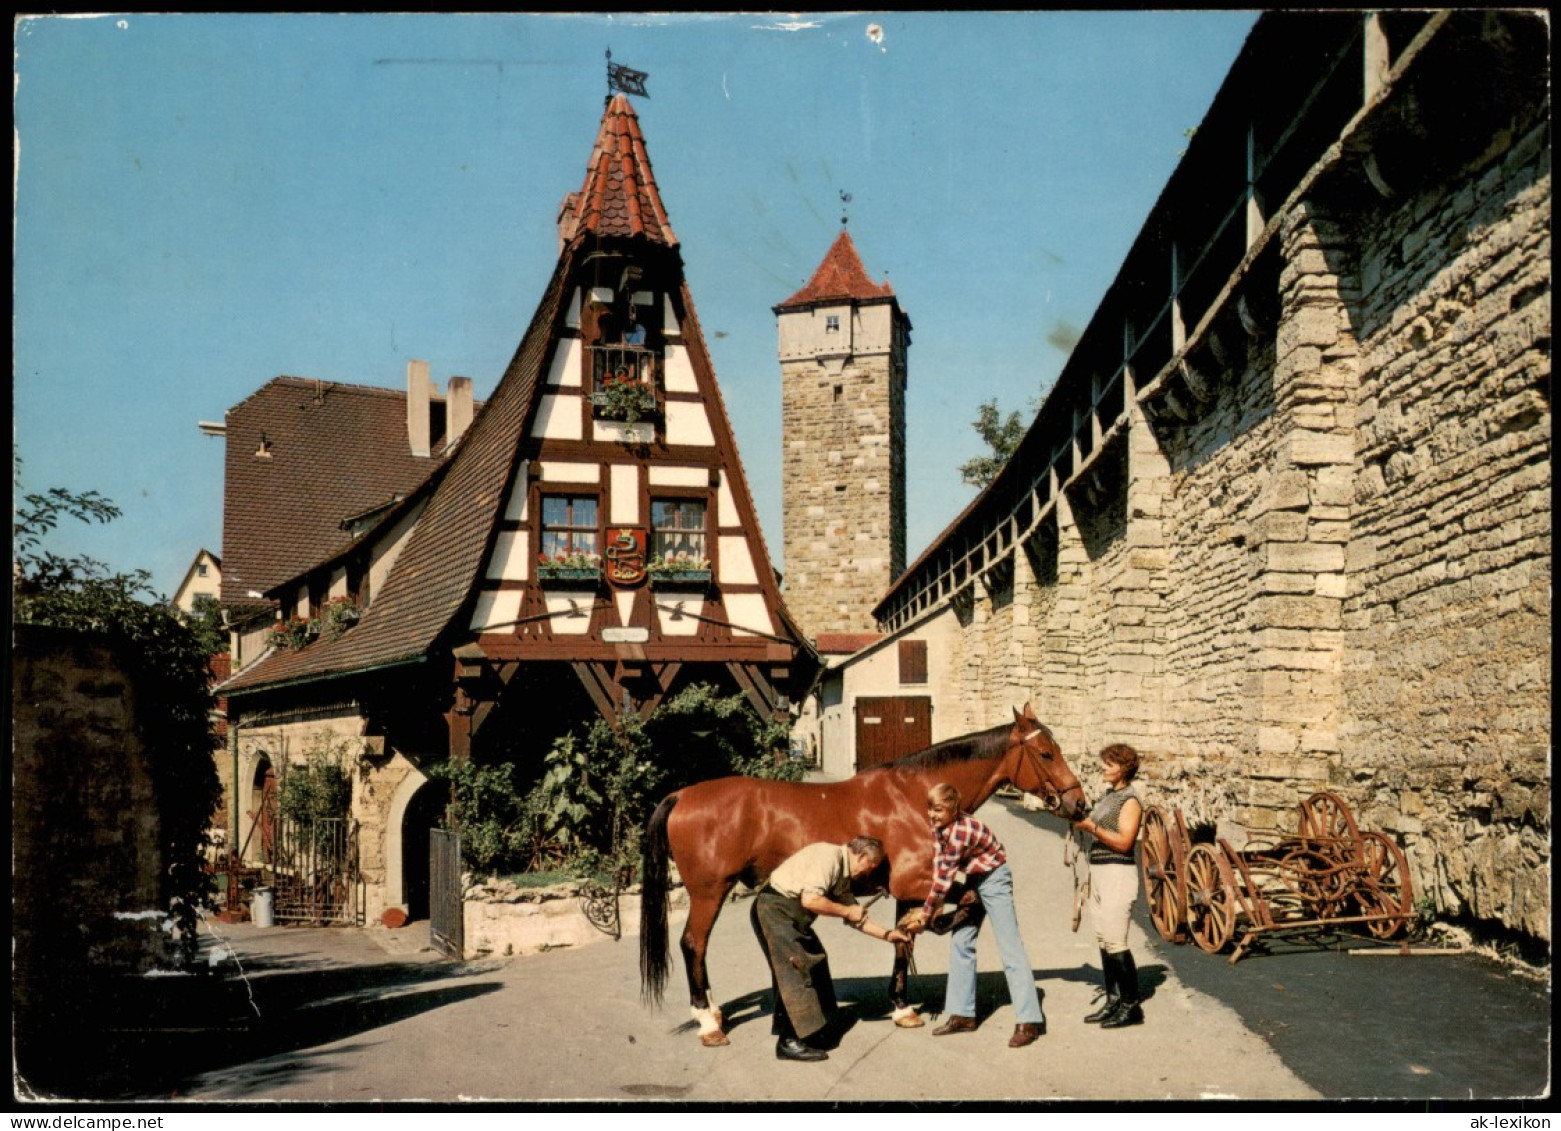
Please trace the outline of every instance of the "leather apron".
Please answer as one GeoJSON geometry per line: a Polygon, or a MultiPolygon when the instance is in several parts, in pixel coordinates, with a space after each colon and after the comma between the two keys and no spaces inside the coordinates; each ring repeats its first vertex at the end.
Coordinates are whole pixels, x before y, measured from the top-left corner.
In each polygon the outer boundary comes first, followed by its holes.
{"type": "Polygon", "coordinates": [[[800,900],[782,895],[766,887],[755,898],[750,914],[751,923],[772,970],[772,985],[777,996],[775,1026],[778,1035],[782,1035],[780,1014],[783,1007],[796,1036],[803,1040],[825,1028],[834,1017],[837,1007],[827,955],[813,928],[816,916],[802,907],[800,900]]]}

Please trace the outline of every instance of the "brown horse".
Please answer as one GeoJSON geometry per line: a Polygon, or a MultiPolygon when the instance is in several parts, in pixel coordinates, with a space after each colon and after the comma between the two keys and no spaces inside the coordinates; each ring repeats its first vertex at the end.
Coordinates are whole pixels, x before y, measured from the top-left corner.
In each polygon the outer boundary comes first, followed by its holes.
{"type": "MultiPolygon", "coordinates": [[[[967,810],[975,810],[1006,782],[1042,797],[1048,809],[1067,818],[1081,815],[1088,809],[1082,790],[1053,737],[1028,706],[1014,713],[1014,722],[944,742],[836,783],[804,783],[730,777],[695,784],[665,797],[650,818],[643,848],[640,953],[643,995],[647,1002],[661,1002],[670,968],[668,940],[668,855],[675,862],[689,896],[689,917],[680,940],[690,989],[692,1010],[704,1045],[726,1045],[720,1009],[712,1005],[705,958],[709,937],[727,895],[738,881],[757,889],[780,863],[804,846],[821,841],[843,843],[858,835],[877,837],[885,846],[889,889],[901,912],[923,903],[930,889],[935,845],[925,808],[926,793],[932,785],[945,781],[958,787],[967,810]]],[[[889,991],[897,1024],[908,1027],[922,1024],[906,1000],[909,947],[898,947],[889,991]]]]}

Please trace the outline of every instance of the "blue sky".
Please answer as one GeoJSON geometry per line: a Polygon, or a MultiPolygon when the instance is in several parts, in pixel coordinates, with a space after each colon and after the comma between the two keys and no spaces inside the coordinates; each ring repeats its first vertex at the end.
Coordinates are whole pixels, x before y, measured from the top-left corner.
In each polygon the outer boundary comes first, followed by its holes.
{"type": "Polygon", "coordinates": [[[151,571],[156,589],[171,594],[199,547],[220,551],[223,443],[197,431],[278,374],[404,389],[407,360],[426,358],[438,383],[463,374],[489,396],[528,322],[556,260],[556,209],[581,182],[605,96],[605,56],[650,74],[638,112],[772,554],[781,566],[779,391],[774,306],[804,284],[839,229],[845,192],[852,236],[870,274],[890,281],[914,325],[908,397],[908,550],[913,559],[973,496],[956,468],[983,447],[969,424],[986,398],[1023,410],[1060,372],[1071,335],[1086,324],[1254,22],[1255,13],[1150,11],[757,15],[179,15],[25,19],[15,30],[17,167],[14,270],[14,427],[24,489],[100,490],[126,512],[110,526],[61,528],[51,548],[151,571]]]}

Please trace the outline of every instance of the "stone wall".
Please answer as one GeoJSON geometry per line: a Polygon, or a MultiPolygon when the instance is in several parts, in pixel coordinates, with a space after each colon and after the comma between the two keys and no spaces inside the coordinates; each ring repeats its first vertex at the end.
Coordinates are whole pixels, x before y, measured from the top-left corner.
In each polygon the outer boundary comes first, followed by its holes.
{"type": "Polygon", "coordinates": [[[1098,785],[1093,753],[1118,740],[1141,748],[1148,797],[1243,843],[1248,835],[1296,829],[1296,804],[1322,788],[1341,793],[1364,827],[1388,832],[1406,849],[1417,899],[1548,944],[1550,936],[1550,159],[1548,119],[1520,100],[1496,128],[1459,118],[1463,150],[1434,136],[1448,120],[1425,120],[1411,100],[1373,108],[1387,123],[1328,151],[1274,216],[1227,288],[1159,374],[1126,372],[1128,410],[1073,457],[1021,548],[977,566],[978,578],[897,632],[914,637],[951,623],[956,688],[935,703],[936,716],[970,730],[1003,719],[1014,702],[1030,697],[1087,786],[1098,785]],[[1427,137],[1402,145],[1403,116],[1427,137]]]}
{"type": "Polygon", "coordinates": [[[1439,903],[1548,939],[1551,635],[1550,189],[1548,123],[1539,123],[1518,139],[1497,137],[1482,168],[1378,209],[1357,228],[1362,294],[1352,313],[1361,347],[1348,592],[1342,604],[1349,693],[1344,699],[1341,777],[1371,823],[1391,829],[1406,840],[1420,885],[1439,903]]]}
{"type": "Polygon", "coordinates": [[[179,958],[162,896],[164,861],[158,800],[148,753],[136,729],[137,690],[115,648],[103,637],[68,630],[17,625],[13,666],[12,867],[13,1012],[19,1080],[33,1084],[55,1078],[86,1049],[107,1018],[134,1025],[144,1020],[119,1016],[125,980],[178,969],[179,958]]]}
{"type": "MultiPolygon", "coordinates": [[[[860,348],[854,354],[792,357],[798,351],[783,348],[782,375],[783,506],[785,594],[788,610],[807,634],[873,631],[872,604],[905,566],[905,479],[904,360],[890,305],[872,305],[860,308],[839,307],[842,317],[864,324],[852,337],[860,348]]],[[[808,312],[781,314],[784,347],[789,320],[811,317],[808,312]]]]}
{"type": "MultiPolygon", "coordinates": [[[[618,932],[617,939],[603,927],[611,924],[605,903],[596,916],[605,926],[598,926],[587,913],[579,882],[574,882],[542,888],[519,888],[504,880],[491,880],[470,884],[464,895],[464,956],[468,959],[491,955],[515,956],[614,941],[631,946],[639,933],[641,900],[638,885],[622,891],[617,900],[618,932]]],[[[678,885],[669,893],[669,909],[673,914],[687,906],[687,891],[678,885]]]]}
{"type": "Polygon", "coordinates": [[[258,847],[250,836],[251,814],[260,799],[251,784],[258,766],[267,761],[282,774],[285,766],[306,762],[310,752],[327,746],[342,753],[352,780],[351,817],[358,822],[359,866],[364,888],[364,913],[366,921],[375,921],[387,907],[402,905],[400,876],[391,876],[392,865],[399,864],[400,816],[408,799],[397,796],[408,779],[419,772],[412,761],[377,737],[362,738],[363,718],[355,712],[344,711],[301,720],[241,727],[238,738],[241,818],[240,836],[251,840],[246,859],[258,862],[258,847]]]}

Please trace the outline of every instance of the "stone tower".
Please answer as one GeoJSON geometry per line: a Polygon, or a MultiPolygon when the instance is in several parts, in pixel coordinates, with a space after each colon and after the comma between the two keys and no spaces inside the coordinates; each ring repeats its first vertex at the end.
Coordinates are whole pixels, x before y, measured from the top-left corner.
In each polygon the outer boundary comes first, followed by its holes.
{"type": "Polygon", "coordinates": [[[876,630],[870,611],[905,567],[905,398],[911,325],[888,284],[871,281],[847,232],[843,229],[806,286],[776,307],[782,384],[784,567],[786,605],[807,635],[876,630]]]}

